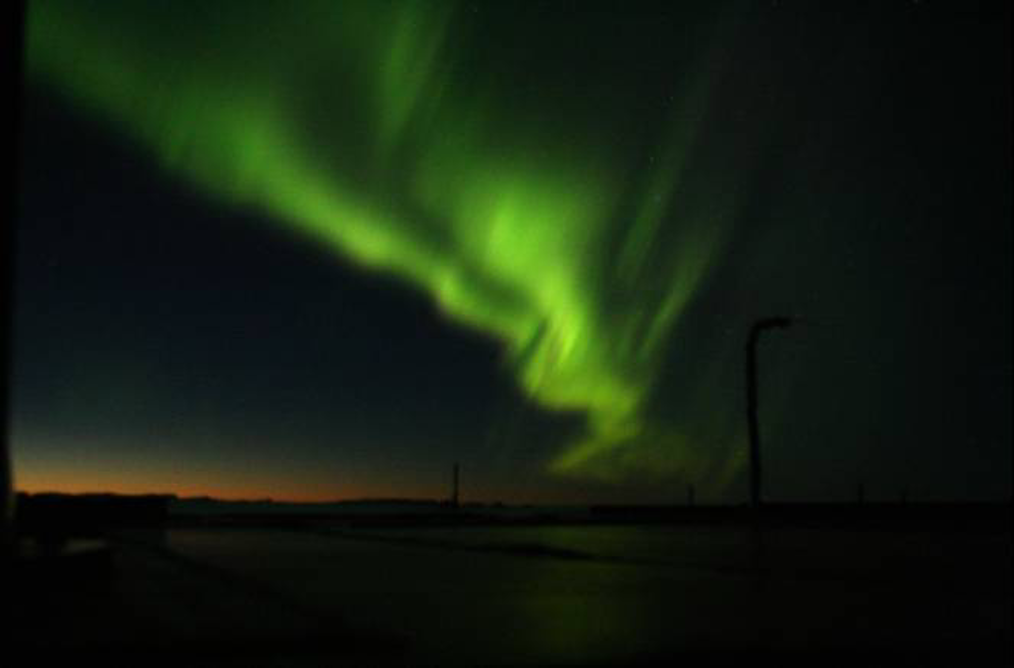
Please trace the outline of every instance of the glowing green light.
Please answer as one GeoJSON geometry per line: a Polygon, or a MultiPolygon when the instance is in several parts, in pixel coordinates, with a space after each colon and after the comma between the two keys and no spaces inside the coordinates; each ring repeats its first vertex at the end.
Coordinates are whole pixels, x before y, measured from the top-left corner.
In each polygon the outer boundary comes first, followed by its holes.
{"type": "Polygon", "coordinates": [[[361,267],[394,274],[432,297],[449,318],[501,339],[525,393],[546,408],[586,411],[588,428],[585,438],[565,446],[549,467],[557,472],[606,472],[593,462],[601,453],[623,451],[622,462],[658,466],[659,449],[685,448],[683,442],[648,429],[642,411],[659,366],[662,345],[704,279],[723,239],[724,215],[680,219],[679,186],[698,120],[707,91],[692,88],[670,127],[659,132],[658,160],[633,187],[598,137],[559,142],[548,130],[513,120],[509,94],[492,84],[480,94],[459,83],[452,72],[467,65],[468,54],[455,53],[449,35],[455,26],[453,6],[434,3],[220,3],[186,20],[157,20],[136,7],[117,14],[110,5],[42,0],[30,4],[27,61],[31,77],[67,96],[143,146],[170,173],[224,202],[261,209],[296,233],[308,236],[361,267]],[[659,262],[659,231],[665,219],[671,229],[659,262]]]}

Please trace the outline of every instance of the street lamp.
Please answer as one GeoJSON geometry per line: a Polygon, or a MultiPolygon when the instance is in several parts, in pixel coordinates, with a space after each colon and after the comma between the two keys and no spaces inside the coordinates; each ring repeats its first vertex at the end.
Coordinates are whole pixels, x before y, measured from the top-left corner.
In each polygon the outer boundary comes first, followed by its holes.
{"type": "Polygon", "coordinates": [[[757,375],[756,346],[762,332],[772,329],[781,329],[788,328],[793,323],[793,319],[785,316],[765,317],[754,322],[750,329],[746,347],[747,415],[749,435],[750,485],[751,506],[757,510],[761,505],[761,482],[760,439],[757,412],[757,375]]]}

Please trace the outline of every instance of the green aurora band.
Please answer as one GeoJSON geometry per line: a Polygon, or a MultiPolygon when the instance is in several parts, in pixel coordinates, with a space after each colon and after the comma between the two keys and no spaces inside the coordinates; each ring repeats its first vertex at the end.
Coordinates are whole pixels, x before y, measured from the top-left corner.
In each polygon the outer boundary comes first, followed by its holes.
{"type": "Polygon", "coordinates": [[[26,67],[31,80],[60,94],[148,152],[165,171],[225,205],[256,210],[362,268],[395,276],[430,296],[449,319],[501,340],[506,360],[525,394],[548,411],[580,411],[587,419],[583,436],[562,446],[547,463],[550,472],[613,479],[646,469],[678,471],[703,454],[674,426],[651,422],[645,408],[664,357],[665,344],[709,274],[727,239],[737,199],[715,193],[695,193],[689,206],[681,203],[681,187],[710,97],[706,76],[684,77],[685,89],[670,102],[648,165],[632,174],[609,137],[577,122],[571,129],[552,107],[541,115],[514,108],[511,88],[470,69],[468,14],[451,5],[426,2],[299,2],[297,11],[287,3],[198,3],[185,13],[172,4],[34,1],[29,6],[26,67]]]}

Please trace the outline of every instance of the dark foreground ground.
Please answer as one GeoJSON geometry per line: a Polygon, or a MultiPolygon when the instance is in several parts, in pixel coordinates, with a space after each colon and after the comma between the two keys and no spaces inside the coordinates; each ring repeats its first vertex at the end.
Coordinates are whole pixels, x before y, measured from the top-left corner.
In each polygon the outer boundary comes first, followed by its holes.
{"type": "Polygon", "coordinates": [[[162,531],[120,530],[101,543],[71,541],[57,556],[38,551],[33,541],[23,541],[21,559],[6,568],[5,603],[16,615],[4,651],[21,660],[2,665],[33,665],[98,660],[109,665],[352,666],[415,665],[650,665],[747,665],[763,660],[775,665],[1009,665],[1011,657],[1011,532],[1008,513],[986,521],[899,522],[769,522],[761,527],[741,522],[518,522],[507,525],[414,521],[351,523],[318,518],[313,522],[243,521],[183,522],[162,531]]]}

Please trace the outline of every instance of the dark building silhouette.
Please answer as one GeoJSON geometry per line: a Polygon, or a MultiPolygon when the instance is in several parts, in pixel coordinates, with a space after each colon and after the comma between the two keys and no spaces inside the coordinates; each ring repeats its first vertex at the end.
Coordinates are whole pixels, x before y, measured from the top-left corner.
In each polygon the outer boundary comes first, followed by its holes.
{"type": "Polygon", "coordinates": [[[5,42],[8,70],[7,92],[14,113],[8,115],[5,152],[13,161],[12,175],[6,180],[5,201],[8,224],[3,226],[1,247],[6,261],[0,262],[0,414],[4,417],[0,423],[0,558],[14,550],[12,475],[8,441],[10,430],[8,408],[10,404],[13,301],[13,281],[15,269],[15,225],[19,180],[17,176],[20,165],[20,115],[23,81],[23,49],[25,6],[24,0],[7,3],[8,17],[5,42]]]}

